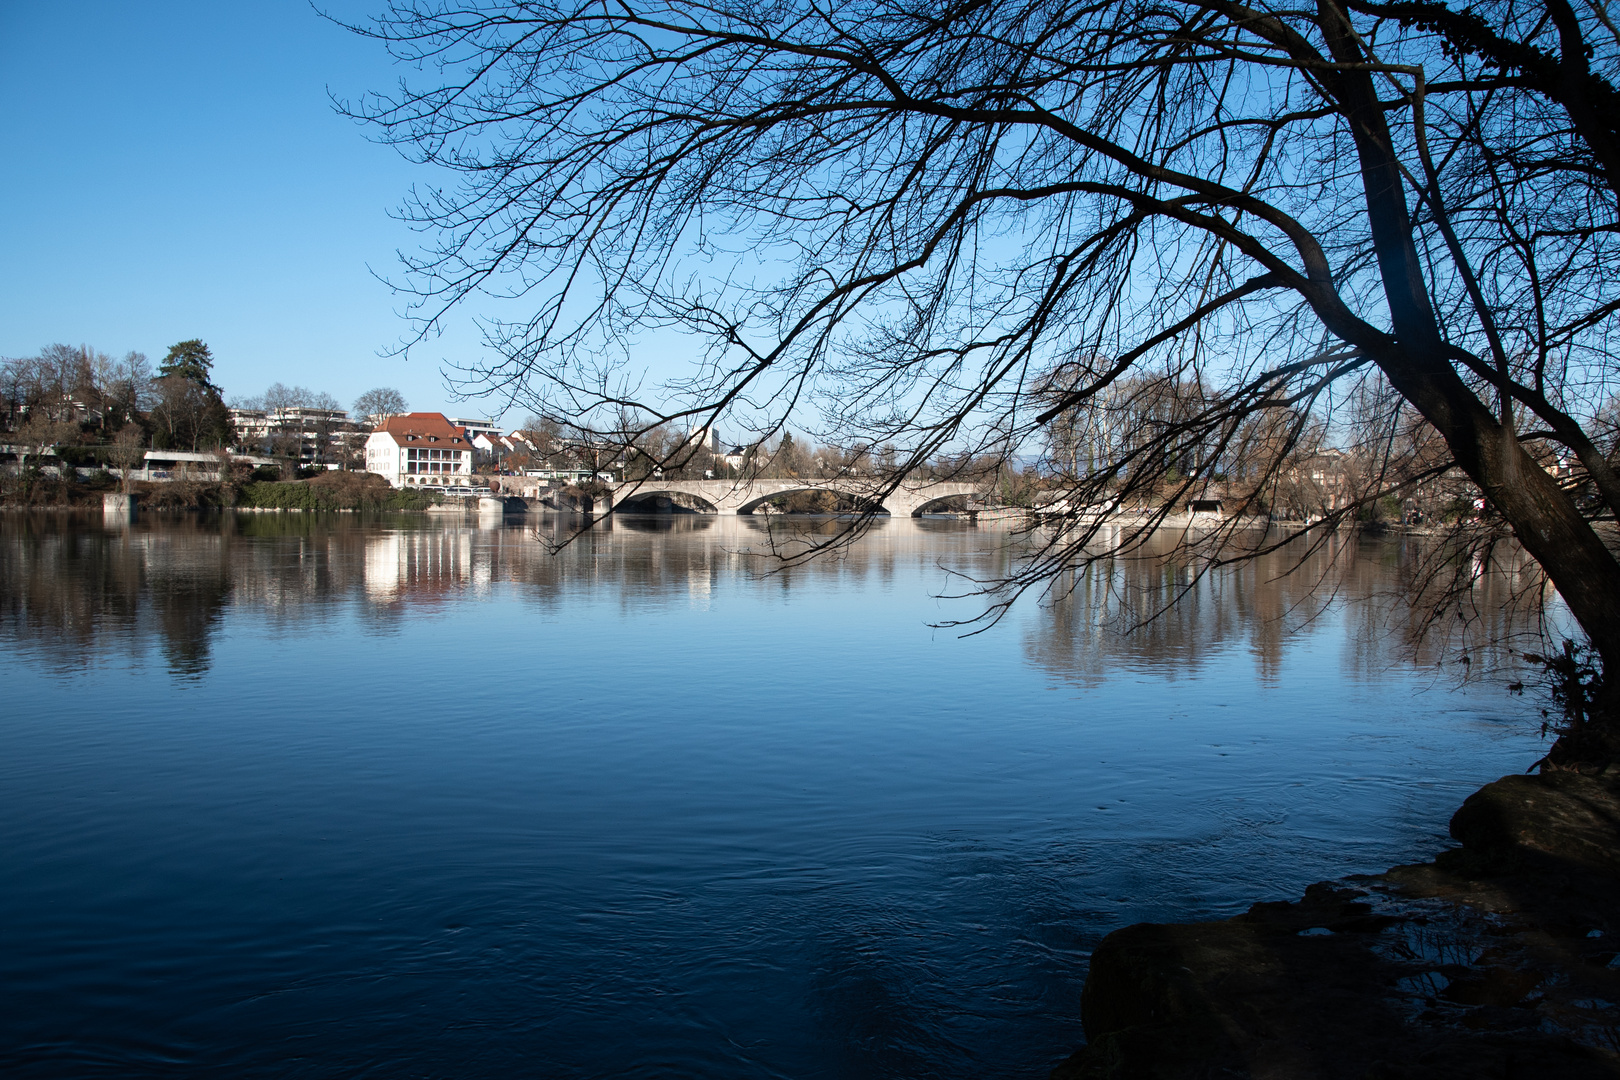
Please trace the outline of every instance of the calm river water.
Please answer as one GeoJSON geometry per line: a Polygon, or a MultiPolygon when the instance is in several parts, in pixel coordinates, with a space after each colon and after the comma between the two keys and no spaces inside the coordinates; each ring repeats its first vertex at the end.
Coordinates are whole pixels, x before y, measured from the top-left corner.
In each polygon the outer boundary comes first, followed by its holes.
{"type": "MultiPolygon", "coordinates": [[[[1144,633],[1117,635],[1094,588],[1055,604],[1021,603],[996,629],[966,640],[931,625],[978,610],[946,570],[986,575],[1006,566],[1014,536],[951,521],[890,521],[841,558],[777,574],[750,553],[768,546],[760,519],[619,519],[553,555],[533,525],[296,515],[144,520],[120,532],[91,517],[0,515],[0,986],[0,1071],[8,1076],[1037,1078],[1081,1041],[1078,1001],[1089,951],[1105,932],[1134,921],[1224,916],[1318,880],[1419,859],[1443,844],[1449,813],[1475,787],[1540,756],[1532,706],[1490,679],[1458,691],[1447,668],[1408,660],[1383,630],[1403,614],[1379,595],[1395,581],[1401,549],[1369,544],[1324,569],[1342,600],[1326,608],[1261,566],[1229,572],[1144,633]]],[[[1121,573],[1152,588],[1175,578],[1175,568],[1145,564],[1121,573]]]]}

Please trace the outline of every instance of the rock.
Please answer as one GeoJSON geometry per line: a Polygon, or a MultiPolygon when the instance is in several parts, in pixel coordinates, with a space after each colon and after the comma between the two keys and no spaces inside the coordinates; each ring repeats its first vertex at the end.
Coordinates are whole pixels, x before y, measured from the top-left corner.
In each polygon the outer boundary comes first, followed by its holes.
{"type": "Polygon", "coordinates": [[[1507,777],[1491,783],[1469,797],[1451,820],[1450,833],[1472,853],[1502,862],[1502,869],[1620,878],[1620,795],[1612,781],[1566,771],[1507,777]]]}
{"type": "Polygon", "coordinates": [[[1620,897],[1620,791],[1609,781],[1564,772],[1498,780],[1468,799],[1451,824],[1463,847],[1421,866],[1396,868],[1383,875],[1315,885],[1298,902],[1262,903],[1230,921],[1187,924],[1140,924],[1112,933],[1096,949],[1080,1004],[1088,1045],[1052,1072],[1053,1080],[1208,1080],[1224,1077],[1366,1080],[1375,1078],[1620,1077],[1620,967],[1620,897]]]}

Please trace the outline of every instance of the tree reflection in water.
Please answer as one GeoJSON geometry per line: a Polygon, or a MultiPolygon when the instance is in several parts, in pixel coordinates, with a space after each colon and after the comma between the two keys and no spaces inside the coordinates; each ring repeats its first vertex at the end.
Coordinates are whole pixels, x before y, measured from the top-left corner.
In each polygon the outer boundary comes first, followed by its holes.
{"type": "Polygon", "coordinates": [[[1025,652],[1031,663],[1054,676],[1091,686],[1118,668],[1149,668],[1170,677],[1193,675],[1218,651],[1246,646],[1263,681],[1276,683],[1286,646],[1324,619],[1344,619],[1342,670],[1351,677],[1372,678],[1394,662],[1446,667],[1449,676],[1469,678],[1511,669],[1521,653],[1560,633],[1563,614],[1535,564],[1509,551],[1493,567],[1473,566],[1474,588],[1437,614],[1426,585],[1447,558],[1422,537],[1363,537],[1346,531],[1309,550],[1286,547],[1252,561],[1202,574],[1166,540],[1135,557],[1102,561],[1060,579],[1042,607],[1043,617],[1025,627],[1025,652]]]}
{"type": "MultiPolygon", "coordinates": [[[[976,527],[949,520],[880,523],[859,546],[823,560],[781,567],[769,556],[784,531],[832,528],[827,522],[753,518],[723,520],[697,515],[610,519],[557,546],[579,528],[579,519],[547,516],[528,526],[492,527],[465,519],[296,514],[149,515],[130,527],[103,527],[98,516],[36,513],[0,516],[0,634],[46,663],[68,671],[97,658],[140,655],[155,642],[175,676],[195,679],[209,670],[212,638],[233,609],[276,627],[326,619],[338,605],[362,603],[366,633],[390,633],[407,612],[502,584],[543,610],[574,590],[617,590],[622,605],[706,601],[713,583],[730,578],[781,591],[819,576],[882,586],[903,563],[933,562],[982,581],[1009,573],[1025,540],[1014,528],[976,527]]],[[[1263,678],[1275,680],[1286,644],[1325,617],[1347,619],[1346,669],[1371,677],[1391,662],[1441,663],[1460,672],[1493,671],[1557,620],[1533,565],[1521,562],[1483,572],[1463,607],[1433,621],[1420,578],[1434,575],[1435,555],[1417,539],[1367,539],[1345,533],[1304,556],[1287,550],[1200,577],[1169,549],[1096,564],[1063,580],[1023,630],[1028,661],[1056,677],[1090,685],[1114,668],[1148,666],[1174,676],[1194,673],[1214,650],[1246,646],[1263,678]]]]}
{"type": "MultiPolygon", "coordinates": [[[[5,979],[23,1004],[0,1021],[0,1042],[53,1075],[140,1071],[155,1060],[211,1075],[283,1075],[288,1045],[332,1072],[588,1075],[774,1075],[859,1077],[1036,1075],[1080,1039],[1076,1005],[1088,950],[1124,922],[1231,914],[1326,876],[1422,858],[1467,790],[1538,753],[1532,726],[1498,690],[1453,696],[1458,708],[1403,715],[1422,678],[1407,671],[1352,687],[1340,674],[1456,655],[1436,637],[1415,648],[1400,636],[1412,550],[1341,538],[1290,580],[1280,559],[1193,579],[1187,602],[1133,634],[1129,627],[1188,586],[1187,568],[1163,557],[1097,567],[1059,601],[1023,604],[1005,624],[967,643],[926,625],[972,615],[978,600],[930,601],[960,579],[1005,576],[1025,542],[1015,529],[942,519],[886,522],[839,557],[784,568],[761,554],[805,520],[616,517],[556,549],[577,518],[506,525],[448,518],[232,514],[144,519],[120,531],[86,517],[0,515],[0,653],[21,675],[4,731],[5,979]]],[[[1479,612],[1513,586],[1506,575],[1479,583],[1479,612]]],[[[1470,625],[1498,638],[1518,622],[1470,625]]]]}

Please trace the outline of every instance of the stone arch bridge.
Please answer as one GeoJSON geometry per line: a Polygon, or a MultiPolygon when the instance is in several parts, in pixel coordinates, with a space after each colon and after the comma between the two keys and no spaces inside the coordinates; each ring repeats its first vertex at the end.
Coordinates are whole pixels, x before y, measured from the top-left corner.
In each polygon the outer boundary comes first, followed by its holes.
{"type": "MultiPolygon", "coordinates": [[[[866,504],[873,501],[873,485],[856,480],[761,479],[747,480],[649,480],[620,482],[609,485],[610,494],[596,500],[595,514],[627,507],[627,503],[660,496],[681,498],[706,504],[709,512],[725,515],[749,514],[773,497],[807,491],[828,491],[866,504]]],[[[909,517],[925,511],[930,505],[954,497],[979,495],[979,486],[973,483],[920,481],[906,483],[877,501],[880,509],[895,517],[909,517]]]]}

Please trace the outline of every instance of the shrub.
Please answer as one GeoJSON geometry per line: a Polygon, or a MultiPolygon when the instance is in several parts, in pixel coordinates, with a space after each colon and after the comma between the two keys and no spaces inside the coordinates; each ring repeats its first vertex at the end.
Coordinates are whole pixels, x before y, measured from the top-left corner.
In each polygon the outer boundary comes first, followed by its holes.
{"type": "Polygon", "coordinates": [[[393,489],[381,476],[370,473],[325,471],[310,480],[283,482],[259,481],[245,485],[241,490],[239,505],[254,508],[320,511],[353,510],[398,511],[422,510],[440,501],[440,496],[426,491],[393,489]]]}
{"type": "Polygon", "coordinates": [[[138,482],[133,485],[142,509],[164,510],[215,509],[231,505],[235,494],[233,490],[211,481],[174,480],[167,482],[138,482]]]}
{"type": "Polygon", "coordinates": [[[0,506],[29,507],[97,506],[101,503],[102,491],[90,485],[70,482],[54,476],[44,475],[35,469],[25,469],[21,474],[0,475],[0,506]]]}

